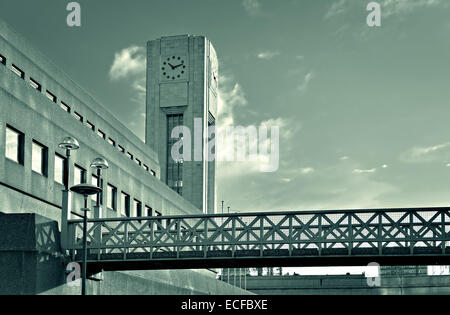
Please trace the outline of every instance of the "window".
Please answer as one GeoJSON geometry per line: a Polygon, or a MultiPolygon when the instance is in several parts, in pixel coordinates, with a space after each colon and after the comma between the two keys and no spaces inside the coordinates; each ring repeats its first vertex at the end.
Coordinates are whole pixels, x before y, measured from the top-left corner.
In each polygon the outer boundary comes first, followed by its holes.
{"type": "MultiPolygon", "coordinates": [[[[183,168],[183,162],[174,160],[171,155],[167,155],[167,185],[179,194],[182,195],[183,168]]],[[[179,114],[175,115],[167,115],[167,146],[168,152],[170,152],[174,144],[180,140],[180,138],[172,138],[171,135],[173,129],[179,126],[183,125],[183,114],[179,114]]]]}
{"type": "Polygon", "coordinates": [[[127,217],[130,217],[130,196],[127,194],[123,192],[121,194],[121,214],[127,217]]]}
{"type": "Polygon", "coordinates": [[[74,111],[74,115],[77,120],[81,122],[83,122],[83,115],[82,117],[79,113],[75,112],[74,111]]]}
{"type": "Polygon", "coordinates": [[[34,79],[30,78],[30,85],[35,89],[39,91],[41,91],[42,87],[41,84],[40,84],[36,81],[34,79]]]}
{"type": "Polygon", "coordinates": [[[24,165],[24,144],[25,138],[24,134],[17,130],[7,125],[6,130],[6,146],[5,157],[19,164],[24,165]]]}
{"type": "Polygon", "coordinates": [[[95,132],[95,125],[88,121],[86,122],[86,126],[90,129],[95,132]]]}
{"type": "Polygon", "coordinates": [[[82,184],[87,182],[87,171],[81,167],[77,165],[75,165],[74,170],[74,185],[82,184]]]}
{"type": "Polygon", "coordinates": [[[64,169],[65,169],[66,159],[58,154],[55,154],[55,164],[54,181],[62,185],[64,185],[65,181],[66,181],[64,169]]]}
{"type": "Polygon", "coordinates": [[[152,176],[156,177],[156,172],[152,170],[151,171],[152,176]]]}
{"type": "Polygon", "coordinates": [[[98,129],[97,133],[101,138],[106,139],[106,136],[104,132],[99,129],[98,129]]]}
{"type": "Polygon", "coordinates": [[[4,65],[6,65],[6,58],[2,55],[0,55],[0,63],[4,65]]]}
{"type": "Polygon", "coordinates": [[[118,145],[118,149],[121,153],[125,153],[125,148],[120,145],[118,145]]]}
{"type": "Polygon", "coordinates": [[[36,141],[33,140],[32,145],[32,170],[37,173],[41,175],[46,176],[48,175],[48,148],[41,144],[36,141]]]}
{"type": "MultiPolygon", "coordinates": [[[[99,179],[97,175],[92,174],[91,183],[92,185],[103,188],[103,179],[102,179],[99,184],[99,179]]],[[[102,193],[97,194],[100,196],[99,204],[102,205],[103,203],[103,197],[102,193]]],[[[93,195],[91,199],[97,203],[97,195],[93,195]]]]}
{"type": "Polygon", "coordinates": [[[107,207],[115,211],[117,210],[117,188],[110,184],[108,184],[107,187],[107,196],[108,200],[107,203],[107,207]]]}
{"type": "Polygon", "coordinates": [[[61,102],[60,105],[61,108],[65,111],[69,113],[70,113],[71,109],[70,110],[70,106],[69,106],[63,102],[61,102]]]}
{"type": "Polygon", "coordinates": [[[127,152],[127,156],[132,160],[134,159],[133,155],[129,152],[127,152]]]}
{"type": "Polygon", "coordinates": [[[46,89],[46,94],[47,98],[51,100],[52,102],[57,103],[57,99],[55,95],[49,91],[47,90],[46,89]]]}
{"type": "MultiPolygon", "coordinates": [[[[158,224],[156,224],[157,230],[160,230],[161,229],[162,221],[163,220],[159,219],[157,221],[158,224]]],[[[160,212],[156,211],[155,210],[155,215],[156,217],[160,217],[163,215],[160,212]]]]}
{"type": "Polygon", "coordinates": [[[24,71],[23,71],[19,68],[13,64],[11,67],[11,70],[18,76],[23,79],[25,78],[25,74],[24,71]]]}
{"type": "Polygon", "coordinates": [[[142,164],[140,160],[136,158],[135,163],[136,161],[136,165],[137,163],[140,167],[142,164]]]}
{"type": "Polygon", "coordinates": [[[134,200],[134,212],[136,215],[136,217],[142,217],[142,205],[140,201],[136,200],[134,200]]]}
{"type": "Polygon", "coordinates": [[[149,167],[148,166],[144,164],[143,167],[147,173],[148,171],[149,173],[149,167]]]}
{"type": "Polygon", "coordinates": [[[109,138],[108,139],[108,143],[112,145],[113,146],[115,146],[116,143],[113,139],[109,138]]]}
{"type": "Polygon", "coordinates": [[[151,207],[147,206],[145,206],[146,216],[148,217],[152,217],[153,215],[153,209],[151,207]]]}

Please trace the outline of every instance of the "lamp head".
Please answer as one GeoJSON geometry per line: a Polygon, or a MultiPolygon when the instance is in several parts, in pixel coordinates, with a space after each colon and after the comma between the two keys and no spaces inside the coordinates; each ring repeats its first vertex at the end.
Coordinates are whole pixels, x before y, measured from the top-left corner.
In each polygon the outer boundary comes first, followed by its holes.
{"type": "Polygon", "coordinates": [[[96,158],[96,159],[92,161],[90,167],[96,169],[101,169],[99,170],[108,169],[109,167],[109,165],[107,161],[103,158],[96,158]]]}
{"type": "Polygon", "coordinates": [[[59,145],[60,148],[68,150],[75,150],[79,149],[79,144],[77,140],[75,138],[71,137],[65,137],[59,145]]]}
{"type": "Polygon", "coordinates": [[[96,186],[89,184],[80,184],[70,188],[71,191],[82,195],[84,196],[88,196],[97,194],[102,192],[102,189],[96,186]]]}

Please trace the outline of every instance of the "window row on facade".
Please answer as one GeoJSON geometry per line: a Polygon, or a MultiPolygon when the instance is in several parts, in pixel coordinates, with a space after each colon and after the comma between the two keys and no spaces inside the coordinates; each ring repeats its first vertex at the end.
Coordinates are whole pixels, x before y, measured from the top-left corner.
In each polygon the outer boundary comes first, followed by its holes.
{"type": "MultiPolygon", "coordinates": [[[[131,195],[124,191],[120,192],[120,204],[118,203],[119,191],[117,187],[112,183],[106,183],[107,202],[106,207],[115,212],[120,211],[121,216],[132,217],[161,216],[162,214],[151,207],[143,204],[139,199],[131,199],[131,195]]],[[[5,157],[10,160],[20,165],[24,166],[25,162],[25,134],[11,125],[7,124],[6,129],[5,157]]],[[[31,165],[32,171],[45,177],[49,176],[49,151],[48,147],[34,139],[32,139],[31,165]]],[[[54,181],[61,185],[66,185],[68,180],[65,170],[67,170],[67,158],[55,152],[54,155],[54,181]]],[[[87,170],[75,162],[73,166],[74,168],[73,175],[74,185],[87,183],[87,170]]],[[[100,183],[97,175],[91,174],[91,184],[104,188],[103,179],[100,183]]],[[[99,202],[103,206],[103,195],[99,194],[100,199],[99,202]]],[[[97,196],[92,196],[93,201],[97,202],[97,196]]]]}
{"type": "MultiPolygon", "coordinates": [[[[62,101],[59,101],[59,107],[68,113],[71,114],[73,110],[73,115],[78,121],[86,126],[107,142],[114,147],[118,149],[118,151],[124,154],[147,172],[156,177],[156,172],[150,168],[147,164],[143,163],[139,158],[135,158],[133,154],[129,152],[121,145],[117,144],[115,140],[107,136],[105,132],[95,126],[92,122],[88,120],[82,115],[78,112],[72,109],[69,105],[62,101]]],[[[14,64],[11,64],[11,71],[19,77],[25,81],[25,72],[21,68],[14,64]]],[[[40,92],[42,92],[42,86],[36,79],[29,77],[29,83],[31,87],[40,92]]],[[[52,103],[58,104],[58,99],[56,95],[49,90],[45,90],[45,95],[52,103]]],[[[6,57],[0,54],[0,64],[6,66],[6,57]]]]}

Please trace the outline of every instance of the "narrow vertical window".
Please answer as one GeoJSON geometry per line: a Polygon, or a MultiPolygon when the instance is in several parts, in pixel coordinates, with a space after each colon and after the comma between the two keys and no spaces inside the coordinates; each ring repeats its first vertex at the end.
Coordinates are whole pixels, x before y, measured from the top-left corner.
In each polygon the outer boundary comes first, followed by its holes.
{"type": "Polygon", "coordinates": [[[46,176],[48,175],[48,148],[41,144],[36,141],[33,140],[32,145],[32,170],[37,173],[41,175],[46,176]]]}
{"type": "MultiPolygon", "coordinates": [[[[102,178],[99,182],[99,178],[96,175],[92,174],[91,183],[93,185],[98,187],[103,188],[103,180],[102,178]]],[[[101,193],[99,193],[98,196],[100,196],[99,204],[102,205],[103,205],[103,194],[101,193]]],[[[92,199],[93,201],[97,202],[97,195],[94,195],[93,194],[92,199]]]]}
{"type": "MultiPolygon", "coordinates": [[[[182,195],[183,179],[183,165],[182,161],[175,161],[169,153],[167,156],[167,185],[179,194],[182,195]]],[[[183,125],[183,117],[182,113],[177,115],[167,115],[167,148],[168,152],[170,152],[174,144],[180,140],[179,138],[171,138],[172,130],[175,128],[183,125]]]]}
{"type": "Polygon", "coordinates": [[[25,137],[23,133],[7,125],[6,130],[6,144],[5,157],[19,164],[24,165],[24,147],[25,137]]]}
{"type": "Polygon", "coordinates": [[[115,211],[117,210],[117,188],[110,184],[108,184],[107,187],[107,195],[108,201],[107,207],[115,211]]]}
{"type": "Polygon", "coordinates": [[[66,179],[65,178],[65,174],[64,169],[66,162],[66,158],[65,158],[58,154],[55,154],[55,164],[54,177],[54,181],[62,185],[64,185],[66,179]]]}
{"type": "Polygon", "coordinates": [[[75,165],[74,170],[74,185],[76,185],[83,184],[87,182],[87,171],[83,168],[77,165],[75,165]]]}
{"type": "Polygon", "coordinates": [[[142,217],[142,203],[140,201],[136,200],[134,200],[134,212],[137,218],[138,217],[142,217]]]}
{"type": "Polygon", "coordinates": [[[121,214],[127,217],[130,217],[130,196],[127,194],[123,192],[121,194],[121,214]]]}
{"type": "Polygon", "coordinates": [[[146,216],[148,217],[152,217],[153,215],[153,209],[151,207],[147,206],[145,206],[146,216]]]}

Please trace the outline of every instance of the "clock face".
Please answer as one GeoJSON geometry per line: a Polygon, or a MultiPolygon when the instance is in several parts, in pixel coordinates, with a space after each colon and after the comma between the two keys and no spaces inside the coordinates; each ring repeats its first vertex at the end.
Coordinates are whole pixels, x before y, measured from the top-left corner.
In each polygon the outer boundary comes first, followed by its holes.
{"type": "Polygon", "coordinates": [[[187,75],[187,70],[186,58],[181,56],[172,55],[172,56],[163,57],[161,63],[161,76],[162,80],[167,81],[173,81],[182,79],[186,79],[187,75]]]}

